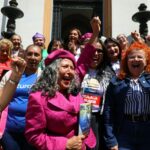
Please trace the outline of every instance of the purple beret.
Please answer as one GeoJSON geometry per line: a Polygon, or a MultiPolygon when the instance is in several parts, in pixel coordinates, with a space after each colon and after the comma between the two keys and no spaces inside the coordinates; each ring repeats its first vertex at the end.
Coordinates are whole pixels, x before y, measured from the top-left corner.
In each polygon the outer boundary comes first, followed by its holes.
{"type": "Polygon", "coordinates": [[[90,39],[92,37],[92,33],[88,32],[86,33],[85,34],[81,36],[81,40],[82,42],[87,39],[90,39]]]}
{"type": "Polygon", "coordinates": [[[57,50],[55,50],[50,53],[45,60],[45,66],[49,65],[51,63],[55,60],[59,58],[65,58],[70,59],[73,63],[76,68],[76,61],[74,55],[70,52],[66,50],[60,49],[57,50]]]}
{"type": "Polygon", "coordinates": [[[43,38],[45,41],[45,39],[44,35],[37,32],[32,38],[33,42],[36,38],[43,38]]]}

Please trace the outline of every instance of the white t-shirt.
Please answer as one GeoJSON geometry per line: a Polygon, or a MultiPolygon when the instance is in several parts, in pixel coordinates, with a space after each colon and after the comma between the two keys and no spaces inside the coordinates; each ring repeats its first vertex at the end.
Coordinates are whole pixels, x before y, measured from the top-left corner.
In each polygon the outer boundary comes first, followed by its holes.
{"type": "Polygon", "coordinates": [[[120,70],[120,62],[118,60],[117,62],[113,62],[111,63],[112,67],[116,74],[117,76],[120,70]]]}

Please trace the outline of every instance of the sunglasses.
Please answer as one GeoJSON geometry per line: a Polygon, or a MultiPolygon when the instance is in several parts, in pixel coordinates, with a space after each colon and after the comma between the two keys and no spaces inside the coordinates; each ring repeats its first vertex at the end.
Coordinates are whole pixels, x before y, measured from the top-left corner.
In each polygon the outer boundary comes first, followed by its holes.
{"type": "Polygon", "coordinates": [[[103,49],[97,49],[95,50],[99,53],[104,53],[103,49]]]}

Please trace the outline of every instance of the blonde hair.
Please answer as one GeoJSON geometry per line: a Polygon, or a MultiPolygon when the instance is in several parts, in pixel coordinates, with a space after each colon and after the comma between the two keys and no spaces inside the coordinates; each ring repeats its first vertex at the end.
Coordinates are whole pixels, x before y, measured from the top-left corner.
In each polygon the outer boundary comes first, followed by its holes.
{"type": "Polygon", "coordinates": [[[13,44],[10,40],[3,38],[5,39],[1,39],[0,42],[0,50],[2,46],[2,45],[6,44],[7,45],[9,50],[9,54],[8,54],[10,58],[11,56],[11,52],[13,48],[13,44]]]}

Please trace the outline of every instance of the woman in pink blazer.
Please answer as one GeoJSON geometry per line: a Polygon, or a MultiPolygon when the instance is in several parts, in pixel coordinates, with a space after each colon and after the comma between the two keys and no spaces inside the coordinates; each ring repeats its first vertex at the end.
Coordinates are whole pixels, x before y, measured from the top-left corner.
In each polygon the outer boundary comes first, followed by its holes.
{"type": "Polygon", "coordinates": [[[26,128],[25,135],[28,141],[39,150],[83,150],[90,149],[94,148],[96,144],[96,139],[91,129],[88,135],[78,135],[78,124],[80,104],[84,102],[79,92],[80,88],[80,83],[77,77],[77,72],[81,80],[86,72],[91,57],[95,51],[94,44],[97,39],[100,29],[100,21],[98,17],[94,17],[91,23],[93,30],[93,35],[90,41],[90,44],[88,44],[78,60],[77,65],[74,57],[71,53],[67,51],[62,49],[54,51],[45,59],[45,63],[46,67],[38,81],[33,87],[29,99],[28,107],[26,115],[26,128]]]}

